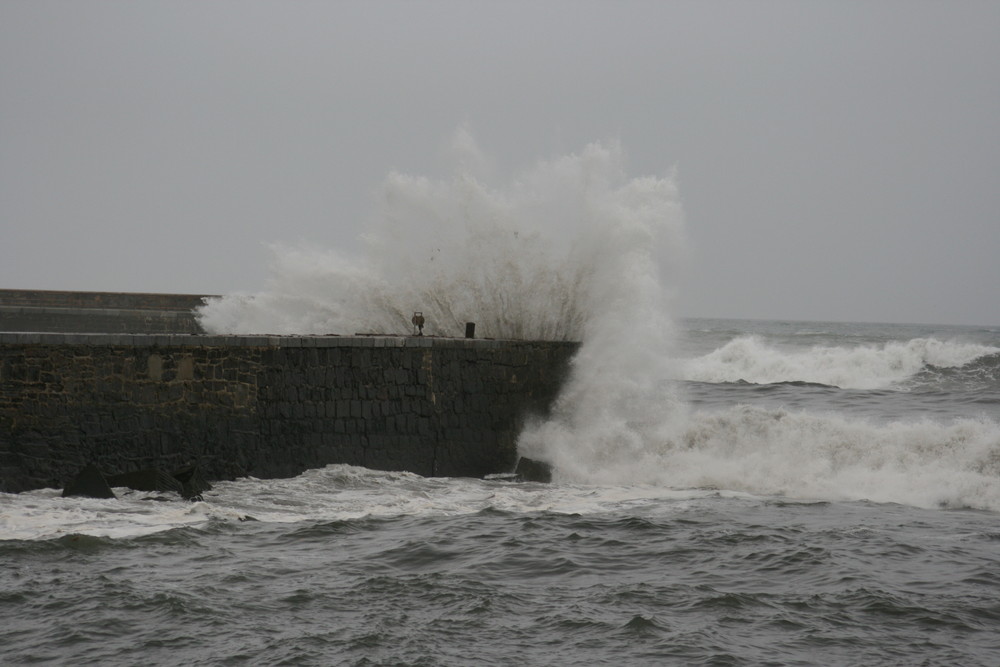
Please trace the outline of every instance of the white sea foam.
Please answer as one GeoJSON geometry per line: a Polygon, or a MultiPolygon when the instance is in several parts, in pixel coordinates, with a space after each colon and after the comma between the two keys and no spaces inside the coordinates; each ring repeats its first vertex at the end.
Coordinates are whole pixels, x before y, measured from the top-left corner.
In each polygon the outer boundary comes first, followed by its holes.
{"type": "Polygon", "coordinates": [[[119,499],[59,498],[59,490],[47,489],[17,494],[0,494],[0,540],[48,540],[83,535],[121,539],[139,537],[178,528],[205,526],[212,521],[234,523],[248,520],[271,523],[326,522],[417,516],[423,517],[468,515],[488,509],[512,512],[549,512],[571,514],[598,514],[660,505],[664,502],[681,503],[719,496],[715,490],[691,489],[676,490],[665,487],[622,486],[597,489],[593,486],[530,484],[462,478],[425,478],[411,473],[377,471],[345,465],[331,465],[321,469],[310,470],[294,478],[262,480],[251,478],[220,482],[204,494],[205,502],[191,503],[174,496],[172,500],[151,503],[148,494],[120,491],[119,499]]]}
{"type": "Polygon", "coordinates": [[[609,458],[602,467],[594,467],[591,461],[560,458],[557,465],[558,480],[575,482],[660,485],[675,488],[713,488],[800,499],[863,500],[900,503],[923,507],[968,507],[1000,511],[1000,424],[989,420],[958,420],[945,424],[929,421],[877,424],[858,418],[741,406],[718,412],[699,412],[688,415],[674,436],[656,442],[650,441],[631,458],[609,458]]]}
{"type": "Polygon", "coordinates": [[[204,503],[176,502],[152,502],[149,495],[132,492],[126,489],[117,489],[119,499],[62,498],[58,489],[44,489],[18,494],[0,494],[0,540],[51,539],[79,534],[116,538],[140,536],[184,526],[203,524],[215,513],[235,519],[237,515],[204,503]]]}
{"type": "Polygon", "coordinates": [[[793,381],[815,382],[849,389],[877,389],[889,387],[912,376],[927,366],[950,368],[962,366],[980,357],[1000,352],[999,348],[970,343],[923,338],[874,346],[836,347],[817,346],[806,349],[781,349],[767,344],[755,336],[741,336],[706,355],[686,361],[682,367],[682,377],[688,380],[713,383],[743,381],[760,384],[793,381]]]}

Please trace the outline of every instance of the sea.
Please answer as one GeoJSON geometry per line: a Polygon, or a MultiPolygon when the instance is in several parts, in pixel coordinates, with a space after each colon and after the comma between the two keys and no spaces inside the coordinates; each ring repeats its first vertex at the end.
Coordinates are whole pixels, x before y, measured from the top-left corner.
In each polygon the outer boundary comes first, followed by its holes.
{"type": "Polygon", "coordinates": [[[289,479],[218,482],[200,503],[121,489],[117,500],[61,498],[58,488],[0,496],[0,660],[3,664],[314,665],[1000,665],[1000,327],[936,326],[697,319],[678,323],[675,392],[685,406],[683,434],[649,452],[635,481],[607,483],[560,477],[550,484],[493,479],[435,478],[333,464],[289,479]]]}
{"type": "Polygon", "coordinates": [[[685,217],[673,174],[631,178],[621,146],[595,143],[573,154],[542,159],[507,178],[495,176],[466,130],[454,137],[455,170],[443,175],[388,174],[359,253],[312,245],[274,246],[267,289],[208,300],[198,319],[209,333],[407,333],[413,310],[425,314],[427,335],[460,335],[468,321],[482,338],[581,341],[568,377],[548,415],[534,415],[518,438],[521,455],[552,464],[552,483],[522,482],[503,474],[486,479],[435,478],[332,464],[288,479],[220,481],[198,502],[118,489],[118,500],[61,498],[59,488],[0,495],[0,663],[7,665],[613,665],[1000,666],[1000,327],[676,318],[672,305],[690,255],[685,217]]]}

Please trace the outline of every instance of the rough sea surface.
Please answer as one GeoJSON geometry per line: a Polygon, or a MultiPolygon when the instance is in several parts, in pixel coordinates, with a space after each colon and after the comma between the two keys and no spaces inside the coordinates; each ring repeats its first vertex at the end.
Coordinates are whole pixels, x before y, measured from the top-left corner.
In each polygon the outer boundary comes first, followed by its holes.
{"type": "MultiPolygon", "coordinates": [[[[593,443],[549,485],[506,480],[435,479],[342,466],[313,470],[293,479],[223,481],[197,503],[122,490],[120,500],[63,499],[55,489],[0,496],[0,660],[3,664],[198,665],[951,665],[992,667],[1000,658],[1000,328],[703,320],[683,321],[664,411],[649,420],[660,425],[623,449],[594,457],[593,443]]],[[[564,454],[564,443],[550,451],[556,461],[564,454]]]]}

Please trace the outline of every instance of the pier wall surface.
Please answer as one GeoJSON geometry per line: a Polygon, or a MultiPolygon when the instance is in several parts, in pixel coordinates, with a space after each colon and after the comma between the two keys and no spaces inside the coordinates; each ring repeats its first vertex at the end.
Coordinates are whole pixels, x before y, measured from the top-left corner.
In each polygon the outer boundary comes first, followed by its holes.
{"type": "Polygon", "coordinates": [[[195,316],[194,309],[203,304],[205,297],[199,295],[143,293],[87,292],[42,290],[0,289],[0,331],[13,332],[64,332],[119,333],[204,333],[195,316]]]}
{"type": "Polygon", "coordinates": [[[287,477],[335,462],[386,470],[404,470],[427,476],[475,476],[510,471],[516,463],[516,439],[526,419],[546,413],[559,390],[578,345],[574,343],[380,336],[247,336],[0,333],[0,492],[62,486],[88,462],[111,475],[151,467],[170,470],[195,462],[208,479],[287,477]]]}

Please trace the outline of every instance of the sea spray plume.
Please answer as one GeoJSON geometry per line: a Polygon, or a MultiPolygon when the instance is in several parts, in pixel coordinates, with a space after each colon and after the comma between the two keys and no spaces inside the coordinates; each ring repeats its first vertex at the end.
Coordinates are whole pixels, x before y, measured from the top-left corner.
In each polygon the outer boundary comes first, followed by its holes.
{"type": "Polygon", "coordinates": [[[500,193],[466,174],[444,183],[394,173],[386,183],[385,212],[381,234],[368,238],[377,270],[397,292],[392,302],[383,303],[383,320],[377,325],[384,330],[398,330],[399,322],[409,322],[408,304],[420,304],[433,333],[454,334],[461,332],[465,321],[475,321],[483,335],[501,338],[556,340],[577,339],[585,316],[580,307],[580,286],[586,282],[587,264],[580,256],[584,242],[561,235],[551,220],[537,220],[526,208],[530,203],[515,190],[500,193]]]}
{"type": "Polygon", "coordinates": [[[681,248],[682,216],[672,180],[644,178],[633,180],[614,191],[614,196],[592,204],[600,209],[603,222],[600,248],[594,253],[582,347],[573,362],[572,373],[548,420],[530,425],[520,437],[519,449],[524,455],[552,462],[560,480],[629,483],[648,462],[658,463],[656,452],[675,437],[684,420],[685,408],[674,392],[672,354],[673,326],[667,310],[660,247],[666,241],[675,261],[681,248]]]}
{"type": "MultiPolygon", "coordinates": [[[[464,169],[444,181],[393,172],[384,182],[378,221],[363,237],[367,251],[362,258],[347,258],[335,252],[299,247],[274,246],[269,289],[257,295],[233,295],[211,300],[198,312],[202,326],[213,333],[408,333],[413,310],[424,312],[428,334],[461,335],[465,322],[473,321],[482,336],[513,339],[578,340],[601,330],[602,324],[590,330],[594,319],[619,322],[635,317],[630,302],[657,302],[652,312],[663,313],[660,288],[651,296],[644,281],[656,283],[655,266],[649,263],[666,231],[679,232],[675,189],[670,179],[626,179],[619,145],[591,144],[579,153],[540,162],[503,187],[492,187],[464,169]]],[[[461,163],[481,166],[485,161],[467,157],[476,150],[466,132],[456,144],[464,156],[461,163]]],[[[666,334],[665,317],[656,327],[666,334]]]]}
{"type": "MultiPolygon", "coordinates": [[[[655,253],[657,237],[647,229],[637,237],[621,219],[642,215],[641,208],[661,211],[664,201],[675,207],[675,194],[671,183],[652,179],[628,181],[623,172],[621,147],[592,144],[578,154],[541,162],[519,175],[507,189],[494,189],[465,173],[445,183],[395,174],[387,181],[382,233],[372,239],[379,274],[409,295],[404,302],[425,304],[424,313],[446,331],[461,331],[464,321],[476,321],[487,336],[549,340],[580,340],[587,337],[589,324],[596,317],[615,316],[615,305],[604,298],[605,285],[625,281],[633,247],[645,244],[647,253],[655,253]]],[[[408,311],[395,316],[408,322],[408,311]]]]}
{"type": "MultiPolygon", "coordinates": [[[[527,429],[519,442],[522,453],[554,463],[563,477],[591,480],[596,475],[625,475],[673,437],[683,410],[673,391],[671,355],[672,325],[666,306],[665,270],[672,268],[683,248],[681,211],[673,178],[627,178],[620,145],[590,144],[579,153],[542,161],[521,173],[506,187],[493,187],[463,167],[447,181],[396,173],[386,178],[378,223],[363,236],[368,254],[356,261],[333,252],[275,246],[270,288],[262,294],[215,298],[200,311],[202,325],[212,332],[302,333],[409,332],[412,311],[423,311],[429,334],[461,335],[465,322],[474,320],[481,335],[499,338],[583,341],[568,381],[549,420],[527,429]]],[[[461,163],[482,172],[484,162],[467,132],[461,130],[455,144],[461,163]]]]}
{"type": "Polygon", "coordinates": [[[235,294],[210,299],[198,312],[200,324],[211,333],[253,333],[296,334],[359,331],[366,325],[365,313],[381,292],[379,279],[361,262],[342,256],[334,251],[307,247],[271,244],[270,278],[267,291],[255,294],[235,294]],[[338,298],[330,298],[334,288],[338,298]]]}

